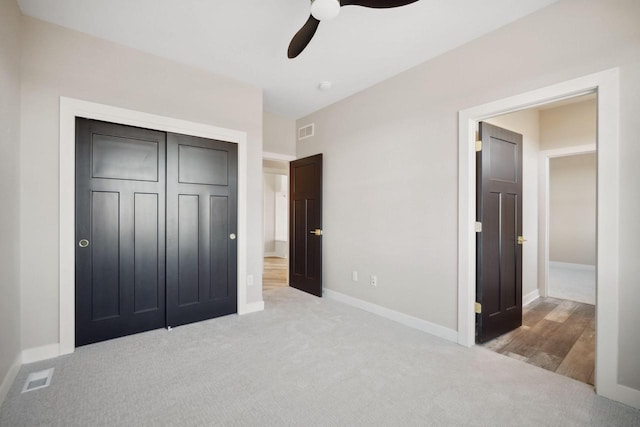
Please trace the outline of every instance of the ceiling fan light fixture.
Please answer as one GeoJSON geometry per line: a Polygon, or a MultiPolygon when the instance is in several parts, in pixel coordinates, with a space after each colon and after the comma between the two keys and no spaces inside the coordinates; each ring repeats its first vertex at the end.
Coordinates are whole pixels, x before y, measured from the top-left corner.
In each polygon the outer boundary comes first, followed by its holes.
{"type": "Polygon", "coordinates": [[[336,17],[339,13],[340,9],[340,4],[339,0],[313,0],[311,7],[311,13],[313,17],[320,21],[332,19],[336,17]]]}

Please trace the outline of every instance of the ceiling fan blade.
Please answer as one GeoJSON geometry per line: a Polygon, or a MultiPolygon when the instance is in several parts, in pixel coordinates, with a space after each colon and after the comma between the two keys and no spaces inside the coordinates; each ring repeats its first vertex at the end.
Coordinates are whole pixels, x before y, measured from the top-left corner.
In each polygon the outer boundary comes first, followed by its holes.
{"type": "Polygon", "coordinates": [[[419,0],[340,0],[340,5],[343,6],[353,5],[371,8],[391,8],[404,6],[415,2],[419,0]]]}
{"type": "Polygon", "coordinates": [[[294,36],[291,41],[288,50],[288,58],[294,58],[298,56],[306,47],[309,43],[314,35],[319,25],[320,21],[312,16],[310,16],[306,23],[303,26],[294,36]]]}

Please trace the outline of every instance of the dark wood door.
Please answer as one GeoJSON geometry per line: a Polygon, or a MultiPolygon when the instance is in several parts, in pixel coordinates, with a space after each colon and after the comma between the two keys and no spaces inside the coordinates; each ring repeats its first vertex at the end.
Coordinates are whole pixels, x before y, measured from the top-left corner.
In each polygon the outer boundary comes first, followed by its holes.
{"type": "Polygon", "coordinates": [[[290,162],[290,264],[289,268],[290,286],[320,297],[322,296],[322,153],[306,158],[290,162]]]}
{"type": "Polygon", "coordinates": [[[237,312],[237,201],[237,144],[169,133],[167,137],[167,314],[167,326],[171,327],[237,312]]]}
{"type": "Polygon", "coordinates": [[[477,235],[477,274],[476,299],[481,305],[481,313],[477,315],[477,342],[484,342],[518,327],[522,324],[522,248],[517,239],[522,233],[522,135],[485,123],[480,123],[480,137],[482,141],[482,148],[477,154],[477,218],[483,228],[477,235]]]}
{"type": "Polygon", "coordinates": [[[84,119],[77,119],[76,130],[76,346],[82,345],[165,326],[165,133],[84,119]]]}

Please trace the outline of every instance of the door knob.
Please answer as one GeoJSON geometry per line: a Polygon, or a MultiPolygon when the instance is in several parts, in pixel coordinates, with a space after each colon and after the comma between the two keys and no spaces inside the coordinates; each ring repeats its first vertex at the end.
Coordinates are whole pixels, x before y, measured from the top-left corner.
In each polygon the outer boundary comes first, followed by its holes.
{"type": "Polygon", "coordinates": [[[89,241],[86,239],[81,239],[78,244],[79,244],[79,247],[84,248],[85,248],[89,246],[89,241]]]}
{"type": "Polygon", "coordinates": [[[314,230],[310,230],[309,233],[312,234],[316,235],[317,236],[321,236],[323,233],[324,232],[320,229],[316,229],[314,230]]]}
{"type": "Polygon", "coordinates": [[[236,238],[236,234],[232,233],[231,233],[229,237],[231,240],[235,240],[236,238]]]}
{"type": "Polygon", "coordinates": [[[517,241],[518,244],[521,245],[525,242],[528,241],[522,236],[518,236],[517,241]]]}

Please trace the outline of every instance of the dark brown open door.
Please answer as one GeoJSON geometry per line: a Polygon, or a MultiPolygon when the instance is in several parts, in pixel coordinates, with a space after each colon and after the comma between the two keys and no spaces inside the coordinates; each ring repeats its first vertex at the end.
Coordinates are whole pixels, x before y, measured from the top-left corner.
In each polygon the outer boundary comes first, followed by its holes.
{"type": "Polygon", "coordinates": [[[522,233],[522,135],[485,123],[480,123],[481,150],[477,154],[477,219],[481,224],[481,231],[477,233],[477,264],[476,301],[481,304],[481,313],[477,314],[477,342],[485,342],[518,327],[522,324],[522,248],[519,239],[522,233]]]}
{"type": "Polygon", "coordinates": [[[290,167],[290,263],[289,272],[290,286],[320,297],[322,296],[322,154],[309,157],[291,162],[290,167]]]}

